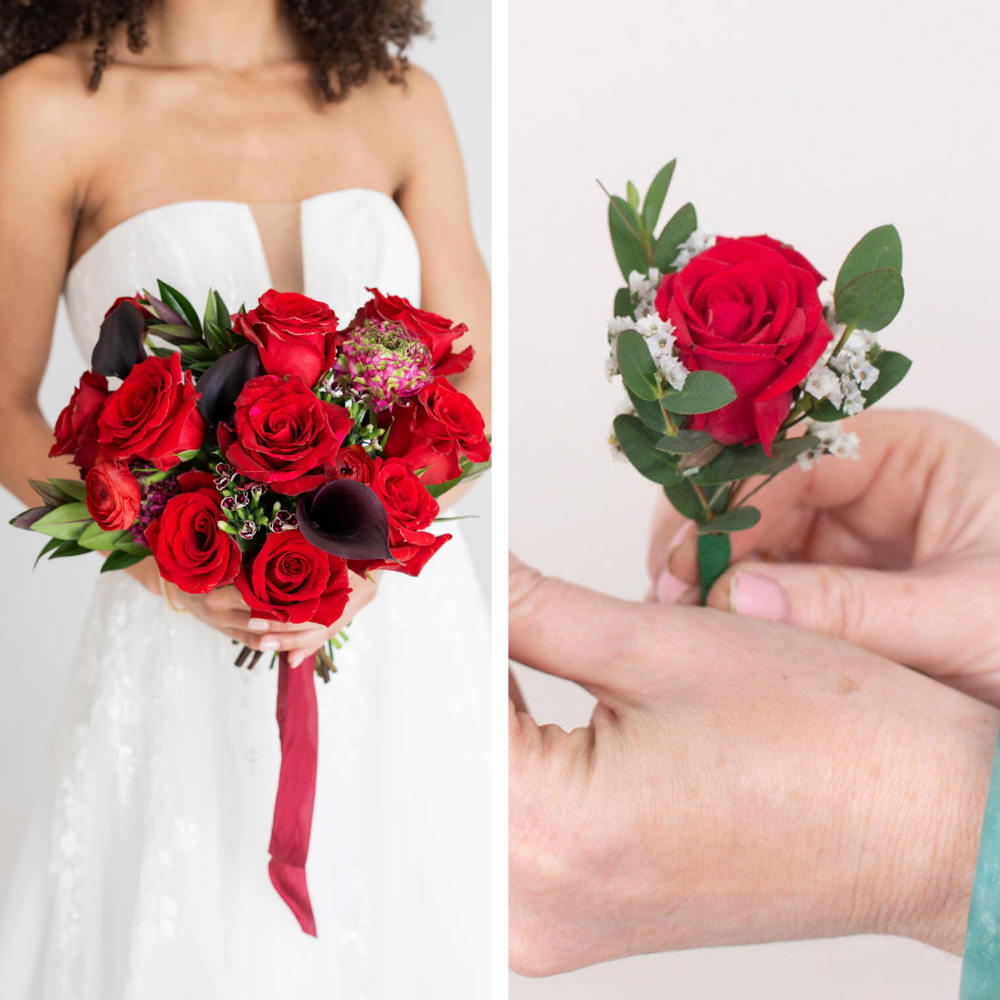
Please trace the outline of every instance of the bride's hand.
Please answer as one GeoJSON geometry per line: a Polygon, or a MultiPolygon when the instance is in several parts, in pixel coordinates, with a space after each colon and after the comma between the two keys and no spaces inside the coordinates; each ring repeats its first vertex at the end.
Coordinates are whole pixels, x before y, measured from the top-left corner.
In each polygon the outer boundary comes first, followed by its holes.
{"type": "Polygon", "coordinates": [[[349,624],[355,615],[375,597],[379,574],[372,574],[374,581],[349,572],[351,593],[343,615],[330,627],[315,623],[282,623],[254,616],[235,586],[222,587],[205,594],[189,594],[164,581],[164,590],[173,605],[188,611],[207,624],[243,645],[266,652],[288,651],[290,666],[295,667],[315,654],[326,642],[349,624]]]}
{"type": "MultiPolygon", "coordinates": [[[[1000,704],[1000,651],[996,623],[996,587],[1000,574],[1000,449],[975,429],[933,412],[872,411],[848,421],[844,429],[858,434],[862,445],[858,462],[825,458],[806,474],[795,468],[780,475],[753,499],[764,515],[758,527],[732,535],[734,565],[713,588],[708,603],[713,607],[808,627],[845,640],[922,671],[993,704],[1000,704]]],[[[660,600],[685,603],[695,599],[696,561],[694,534],[687,532],[676,541],[683,519],[663,502],[651,545],[650,566],[660,600]]]]}

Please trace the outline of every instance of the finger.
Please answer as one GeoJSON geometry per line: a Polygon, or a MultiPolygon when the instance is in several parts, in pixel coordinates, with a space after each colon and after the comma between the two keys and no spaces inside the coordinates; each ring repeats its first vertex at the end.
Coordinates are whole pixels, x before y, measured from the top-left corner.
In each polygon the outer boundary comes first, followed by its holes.
{"type": "Polygon", "coordinates": [[[893,572],[833,565],[742,563],[724,573],[709,595],[709,606],[771,621],[782,621],[831,635],[944,680],[962,672],[972,685],[976,679],[966,671],[962,653],[977,646],[975,632],[989,626],[995,615],[995,594],[991,594],[990,567],[971,560],[934,568],[893,572]],[[956,624],[963,623],[962,644],[956,643],[956,624]]]}
{"type": "Polygon", "coordinates": [[[554,578],[548,578],[509,555],[509,616],[508,629],[509,655],[513,660],[548,673],[586,684],[600,685],[610,670],[616,673],[615,681],[621,679],[616,667],[621,669],[630,636],[641,628],[636,606],[554,578]]]}
{"type": "Polygon", "coordinates": [[[247,646],[267,652],[284,651],[311,647],[315,650],[322,646],[328,635],[327,629],[314,625],[310,631],[290,633],[270,633],[264,636],[238,628],[228,628],[222,629],[226,634],[247,646]]]}
{"type": "Polygon", "coordinates": [[[320,646],[312,646],[308,648],[292,650],[288,653],[289,666],[294,669],[314,659],[316,653],[320,646]]]}
{"type": "Polygon", "coordinates": [[[277,634],[282,633],[291,633],[309,631],[317,628],[317,623],[309,622],[298,623],[290,622],[281,622],[255,617],[246,618],[245,627],[252,632],[277,634]]]}

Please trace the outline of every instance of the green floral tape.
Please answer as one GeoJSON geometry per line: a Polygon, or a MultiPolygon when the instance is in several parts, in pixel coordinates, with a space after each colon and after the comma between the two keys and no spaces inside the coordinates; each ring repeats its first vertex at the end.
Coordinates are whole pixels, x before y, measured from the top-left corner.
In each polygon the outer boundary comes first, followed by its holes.
{"type": "Polygon", "coordinates": [[[708,594],[714,584],[728,567],[731,559],[731,548],[730,537],[728,533],[718,534],[699,534],[698,539],[698,562],[701,585],[701,600],[702,606],[706,603],[708,594]]]}

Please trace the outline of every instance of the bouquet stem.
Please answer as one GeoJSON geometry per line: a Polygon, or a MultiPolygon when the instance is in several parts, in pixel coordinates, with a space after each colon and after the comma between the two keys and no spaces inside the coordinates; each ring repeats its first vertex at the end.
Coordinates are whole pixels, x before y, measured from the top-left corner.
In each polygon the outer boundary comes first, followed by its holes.
{"type": "Polygon", "coordinates": [[[729,533],[715,533],[713,534],[698,534],[697,551],[701,588],[701,605],[705,606],[710,590],[728,567],[731,559],[731,546],[729,533]]]}

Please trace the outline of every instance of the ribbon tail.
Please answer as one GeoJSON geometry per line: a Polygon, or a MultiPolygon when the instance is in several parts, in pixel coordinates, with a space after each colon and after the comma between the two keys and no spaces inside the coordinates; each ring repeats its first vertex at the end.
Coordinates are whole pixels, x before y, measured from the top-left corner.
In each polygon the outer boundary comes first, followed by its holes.
{"type": "Polygon", "coordinates": [[[306,880],[305,866],[308,854],[316,785],[318,738],[318,717],[314,673],[306,665],[293,669],[289,668],[287,653],[280,654],[276,712],[282,755],[270,846],[269,876],[276,890],[294,914],[304,933],[316,937],[316,926],[306,880]]]}

